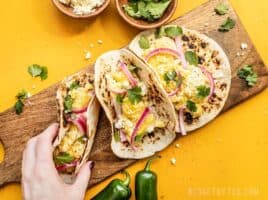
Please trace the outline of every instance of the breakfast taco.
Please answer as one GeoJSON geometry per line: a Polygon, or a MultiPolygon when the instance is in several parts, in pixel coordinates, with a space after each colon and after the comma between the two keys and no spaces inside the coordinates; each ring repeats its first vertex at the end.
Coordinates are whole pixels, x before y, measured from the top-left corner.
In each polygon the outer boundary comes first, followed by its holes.
{"type": "Polygon", "coordinates": [[[165,92],[159,85],[151,70],[140,60],[132,53],[125,49],[108,52],[97,59],[95,66],[95,87],[96,95],[106,114],[112,126],[112,137],[111,148],[115,155],[122,158],[142,158],[150,156],[168,146],[175,138],[176,119],[172,104],[165,92]]]}
{"type": "Polygon", "coordinates": [[[179,127],[177,127],[177,132],[181,132],[182,135],[185,135],[187,131],[192,131],[204,125],[215,118],[219,113],[223,107],[227,99],[231,83],[231,68],[227,57],[223,50],[215,41],[208,37],[195,31],[184,28],[174,25],[168,25],[156,29],[145,31],[136,36],[130,44],[129,48],[138,56],[142,58],[150,67],[153,70],[162,86],[171,100],[176,111],[179,122],[179,127]]]}
{"type": "Polygon", "coordinates": [[[53,157],[57,170],[64,178],[69,183],[73,176],[77,173],[79,169],[87,160],[92,147],[97,125],[100,106],[95,95],[93,82],[94,78],[93,73],[83,71],[65,79],[60,84],[57,91],[57,101],[60,125],[59,129],[59,133],[53,145],[55,148],[53,153],[53,157]]]}

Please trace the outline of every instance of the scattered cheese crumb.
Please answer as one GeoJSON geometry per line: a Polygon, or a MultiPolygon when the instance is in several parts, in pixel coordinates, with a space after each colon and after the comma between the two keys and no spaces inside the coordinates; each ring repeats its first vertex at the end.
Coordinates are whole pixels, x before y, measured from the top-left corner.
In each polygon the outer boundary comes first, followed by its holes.
{"type": "Polygon", "coordinates": [[[88,51],[86,51],[85,54],[85,59],[87,60],[91,58],[91,53],[88,51]]]}
{"type": "Polygon", "coordinates": [[[94,44],[92,42],[89,46],[91,47],[89,48],[93,48],[94,46],[94,44]]]}
{"type": "Polygon", "coordinates": [[[179,144],[175,144],[175,147],[178,148],[181,146],[179,144]]]}
{"type": "Polygon", "coordinates": [[[243,51],[244,50],[248,48],[248,45],[245,43],[241,43],[240,47],[243,51]]]}
{"type": "Polygon", "coordinates": [[[203,24],[207,27],[209,24],[210,23],[207,23],[203,24]]]}
{"type": "Polygon", "coordinates": [[[173,157],[170,161],[172,165],[175,165],[176,163],[176,159],[174,158],[173,157]]]}
{"type": "Polygon", "coordinates": [[[240,52],[237,52],[236,55],[237,57],[241,56],[240,52]]]}
{"type": "Polygon", "coordinates": [[[32,85],[32,88],[35,89],[36,87],[36,85],[32,85]]]}
{"type": "Polygon", "coordinates": [[[99,44],[103,44],[103,41],[99,39],[100,40],[97,40],[98,45],[99,44]]]}
{"type": "Polygon", "coordinates": [[[246,54],[243,52],[242,51],[241,56],[244,56],[246,54]]]}
{"type": "Polygon", "coordinates": [[[32,94],[28,92],[27,94],[27,98],[29,98],[33,95],[32,94]]]}

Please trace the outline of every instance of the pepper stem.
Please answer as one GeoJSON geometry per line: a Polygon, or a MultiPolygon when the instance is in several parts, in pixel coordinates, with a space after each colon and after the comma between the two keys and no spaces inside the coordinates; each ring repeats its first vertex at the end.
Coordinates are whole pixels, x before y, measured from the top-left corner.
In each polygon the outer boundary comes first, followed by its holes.
{"type": "Polygon", "coordinates": [[[130,174],[126,171],[125,170],[120,173],[126,174],[125,175],[126,177],[124,181],[123,179],[123,185],[128,186],[129,186],[130,182],[130,174]]]}
{"type": "Polygon", "coordinates": [[[161,156],[159,155],[155,155],[157,156],[154,156],[148,160],[144,169],[144,171],[150,171],[150,168],[152,161],[156,159],[157,158],[161,158],[161,156]]]}

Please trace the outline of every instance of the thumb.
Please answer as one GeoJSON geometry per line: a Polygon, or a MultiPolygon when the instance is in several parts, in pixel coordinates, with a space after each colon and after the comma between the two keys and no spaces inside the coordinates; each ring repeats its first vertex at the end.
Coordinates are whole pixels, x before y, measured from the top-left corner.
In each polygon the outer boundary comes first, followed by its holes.
{"type": "Polygon", "coordinates": [[[75,182],[73,186],[77,188],[79,188],[79,190],[85,191],[87,188],[89,180],[91,175],[91,171],[94,166],[94,162],[92,161],[88,161],[90,162],[85,163],[80,170],[78,174],[75,182]]]}

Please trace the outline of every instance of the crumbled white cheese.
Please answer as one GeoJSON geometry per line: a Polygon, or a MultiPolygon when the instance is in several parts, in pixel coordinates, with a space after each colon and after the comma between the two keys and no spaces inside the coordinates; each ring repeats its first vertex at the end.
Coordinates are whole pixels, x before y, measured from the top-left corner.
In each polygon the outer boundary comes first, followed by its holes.
{"type": "Polygon", "coordinates": [[[93,42],[92,44],[91,42],[89,46],[91,47],[89,48],[91,48],[95,47],[94,46],[93,42]]]}
{"type": "Polygon", "coordinates": [[[207,27],[209,24],[210,23],[207,23],[203,24],[207,27]]]}
{"type": "Polygon", "coordinates": [[[179,144],[175,144],[175,147],[178,148],[181,146],[179,144]]]}
{"type": "Polygon", "coordinates": [[[244,50],[248,48],[248,45],[245,43],[241,43],[240,47],[243,51],[244,50]]]}
{"type": "Polygon", "coordinates": [[[100,40],[97,40],[98,45],[99,44],[103,44],[103,41],[99,39],[100,40]]]}
{"type": "Polygon", "coordinates": [[[236,55],[237,57],[241,56],[240,52],[237,52],[236,55]]]}
{"type": "Polygon", "coordinates": [[[175,165],[176,163],[176,158],[172,158],[170,161],[172,165],[175,165]]]}
{"type": "Polygon", "coordinates": [[[90,14],[90,13],[94,12],[96,8],[101,6],[105,1],[106,0],[58,0],[62,3],[72,7],[73,8],[73,12],[78,15],[90,14]]]}
{"type": "Polygon", "coordinates": [[[85,51],[85,59],[87,60],[91,58],[91,53],[89,51],[85,51]]]}

